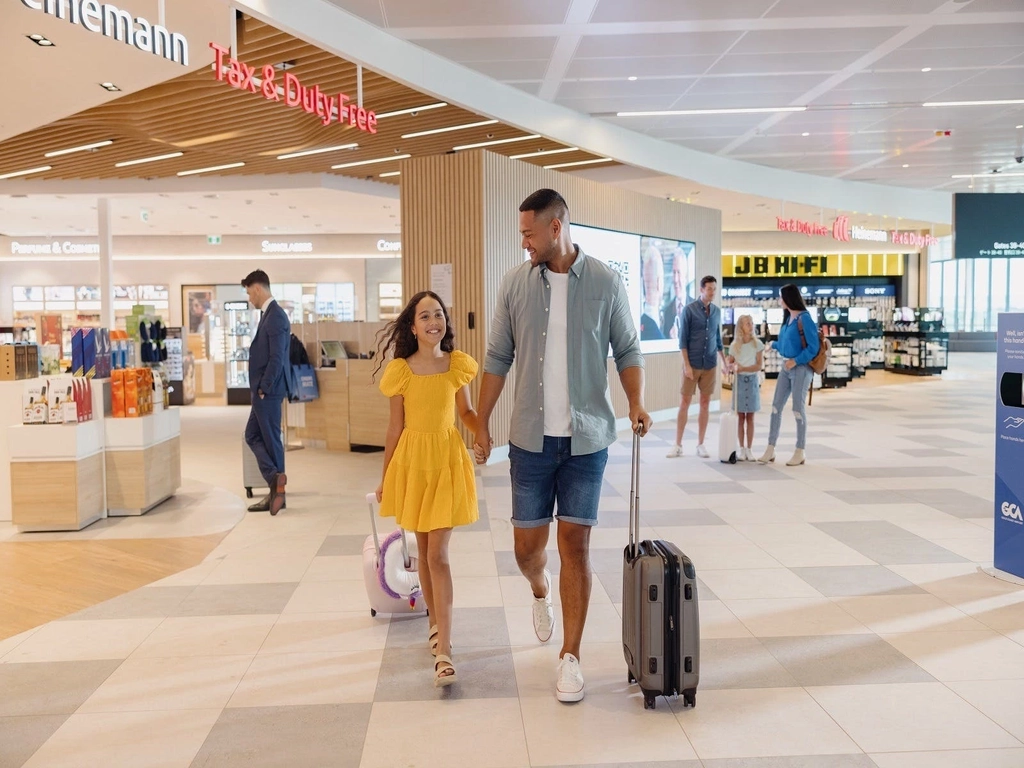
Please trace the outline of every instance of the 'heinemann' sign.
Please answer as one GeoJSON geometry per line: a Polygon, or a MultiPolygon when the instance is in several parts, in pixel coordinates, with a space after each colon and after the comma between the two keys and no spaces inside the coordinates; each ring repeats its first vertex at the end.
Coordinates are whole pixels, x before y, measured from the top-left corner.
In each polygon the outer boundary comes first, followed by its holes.
{"type": "Polygon", "coordinates": [[[153,24],[141,17],[135,17],[129,12],[95,0],[22,0],[23,4],[29,8],[84,27],[91,31],[135,47],[139,50],[157,55],[184,66],[188,66],[188,41],[183,35],[169,32],[166,28],[158,24],[153,24]]]}

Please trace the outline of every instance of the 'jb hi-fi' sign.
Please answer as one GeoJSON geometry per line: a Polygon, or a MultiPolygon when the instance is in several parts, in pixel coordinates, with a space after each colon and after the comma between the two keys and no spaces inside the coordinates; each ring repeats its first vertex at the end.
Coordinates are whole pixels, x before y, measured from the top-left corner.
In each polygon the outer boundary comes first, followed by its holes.
{"type": "Polygon", "coordinates": [[[723,276],[739,278],[821,277],[855,277],[900,276],[904,273],[904,256],[900,254],[832,254],[827,255],[734,255],[722,257],[723,276]]]}

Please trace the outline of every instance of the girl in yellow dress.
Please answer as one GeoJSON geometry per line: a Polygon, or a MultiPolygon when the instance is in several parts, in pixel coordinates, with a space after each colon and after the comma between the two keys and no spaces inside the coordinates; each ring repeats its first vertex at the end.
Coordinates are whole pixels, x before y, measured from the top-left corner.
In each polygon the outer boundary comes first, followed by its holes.
{"type": "Polygon", "coordinates": [[[454,349],[454,338],[447,309],[437,295],[429,291],[416,294],[396,320],[386,330],[381,359],[393,348],[395,358],[387,364],[379,389],[391,400],[390,417],[385,446],[383,481],[377,490],[381,516],[393,516],[402,529],[416,533],[421,587],[433,625],[429,629],[429,645],[435,656],[435,685],[440,688],[458,681],[451,657],[451,636],[453,589],[448,550],[453,527],[471,524],[478,519],[475,473],[465,445],[454,425],[455,410],[468,430],[474,433],[478,430],[477,413],[472,407],[468,385],[475,377],[479,366],[469,355],[454,349]]]}

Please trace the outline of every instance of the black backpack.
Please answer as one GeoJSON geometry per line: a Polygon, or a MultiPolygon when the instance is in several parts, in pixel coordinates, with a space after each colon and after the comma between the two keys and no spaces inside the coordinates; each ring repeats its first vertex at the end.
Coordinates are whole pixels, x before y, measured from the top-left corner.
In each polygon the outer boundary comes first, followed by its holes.
{"type": "Polygon", "coordinates": [[[290,338],[289,360],[291,365],[309,365],[310,361],[306,350],[301,340],[293,333],[290,338]]]}

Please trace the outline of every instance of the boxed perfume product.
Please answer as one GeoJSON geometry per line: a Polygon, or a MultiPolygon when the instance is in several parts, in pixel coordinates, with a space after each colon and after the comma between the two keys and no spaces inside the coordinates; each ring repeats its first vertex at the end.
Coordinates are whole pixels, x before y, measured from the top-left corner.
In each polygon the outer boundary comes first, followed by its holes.
{"type": "Polygon", "coordinates": [[[100,328],[97,332],[97,371],[96,378],[109,378],[111,369],[111,343],[109,330],[105,328],[100,328]]]}
{"type": "Polygon", "coordinates": [[[72,332],[71,346],[72,350],[72,374],[77,377],[84,376],[84,356],[83,339],[84,333],[83,329],[74,329],[72,332]]]}
{"type": "Polygon", "coordinates": [[[111,372],[111,414],[113,418],[123,418],[126,416],[125,407],[125,371],[119,368],[111,372]]]}
{"type": "Polygon", "coordinates": [[[30,371],[29,362],[29,345],[23,344],[19,344],[15,346],[15,358],[16,378],[20,380],[28,379],[37,377],[37,372],[30,371]]]}
{"type": "Polygon", "coordinates": [[[44,424],[48,422],[48,396],[47,383],[46,379],[35,379],[25,385],[23,392],[23,424],[44,424]]]}
{"type": "Polygon", "coordinates": [[[125,416],[129,418],[139,417],[139,392],[138,381],[134,370],[126,370],[124,376],[124,394],[125,416]]]}
{"type": "Polygon", "coordinates": [[[83,330],[82,342],[83,352],[83,359],[84,377],[91,379],[96,376],[97,350],[97,334],[96,329],[88,328],[83,330]]]}

